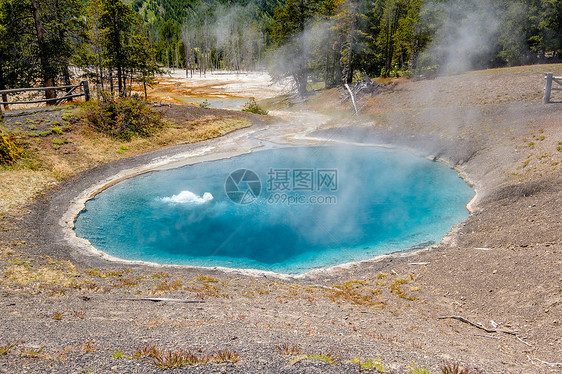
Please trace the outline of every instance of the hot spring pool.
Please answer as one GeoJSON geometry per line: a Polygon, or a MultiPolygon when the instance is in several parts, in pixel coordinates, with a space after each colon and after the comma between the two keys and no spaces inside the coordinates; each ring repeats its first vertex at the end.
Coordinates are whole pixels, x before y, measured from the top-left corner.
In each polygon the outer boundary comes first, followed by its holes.
{"type": "Polygon", "coordinates": [[[380,254],[438,243],[450,229],[468,216],[465,206],[475,193],[451,168],[401,151],[375,147],[329,146],[273,149],[254,152],[233,158],[143,174],[111,186],[86,203],[86,208],[76,217],[75,230],[77,235],[90,241],[93,246],[117,258],[168,264],[258,269],[291,274],[303,273],[312,269],[368,259],[380,254]]]}

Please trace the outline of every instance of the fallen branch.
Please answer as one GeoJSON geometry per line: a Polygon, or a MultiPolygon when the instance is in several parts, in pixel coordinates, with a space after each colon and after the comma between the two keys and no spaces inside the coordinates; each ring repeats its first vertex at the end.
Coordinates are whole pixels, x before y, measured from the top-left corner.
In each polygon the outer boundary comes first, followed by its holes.
{"type": "Polygon", "coordinates": [[[483,326],[473,322],[461,316],[457,315],[452,315],[450,316],[446,316],[438,317],[438,319],[455,319],[468,324],[474,327],[478,328],[487,332],[488,333],[495,333],[499,331],[496,329],[489,329],[483,326]]]}
{"type": "MultiPolygon", "coordinates": [[[[447,316],[438,317],[438,319],[455,319],[468,324],[472,326],[480,329],[488,333],[503,333],[515,336],[518,340],[529,347],[533,347],[533,345],[521,339],[518,332],[514,331],[506,330],[498,330],[497,328],[489,329],[480,324],[471,321],[461,316],[457,315],[453,315],[447,316]]],[[[496,324],[497,327],[500,324],[496,324]]]]}
{"type": "Polygon", "coordinates": [[[204,301],[200,300],[177,299],[170,298],[124,298],[119,300],[132,301],[142,301],[163,302],[169,302],[188,303],[204,303],[204,301]]]}
{"type": "Polygon", "coordinates": [[[533,347],[533,345],[527,342],[526,342],[520,338],[517,334],[514,334],[515,337],[521,342],[530,347],[533,347]]]}
{"type": "Polygon", "coordinates": [[[558,363],[552,363],[541,360],[537,358],[535,358],[535,360],[540,362],[548,366],[553,367],[553,368],[558,366],[562,367],[562,362],[558,363]]]}
{"type": "Polygon", "coordinates": [[[355,114],[356,115],[358,115],[358,110],[356,104],[354,95],[349,86],[346,82],[344,85],[347,90],[348,91],[351,98],[355,114]]]}
{"type": "Polygon", "coordinates": [[[484,335],[480,334],[476,334],[475,336],[487,338],[491,339],[495,339],[500,340],[500,338],[495,336],[484,335]]]}
{"type": "Polygon", "coordinates": [[[313,286],[328,290],[333,291],[340,291],[342,290],[334,287],[331,287],[327,286],[316,284],[313,286]]]}

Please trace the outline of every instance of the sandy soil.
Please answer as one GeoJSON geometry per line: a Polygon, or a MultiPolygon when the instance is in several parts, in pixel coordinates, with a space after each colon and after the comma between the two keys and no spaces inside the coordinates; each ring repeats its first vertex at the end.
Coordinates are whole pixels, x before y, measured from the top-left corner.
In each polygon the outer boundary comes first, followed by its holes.
{"type": "Polygon", "coordinates": [[[361,117],[342,113],[350,113],[345,92],[336,90],[315,93],[305,105],[294,105],[291,110],[315,109],[333,118],[309,125],[306,112],[292,118],[293,123],[262,123],[204,143],[173,147],[104,164],[63,181],[26,207],[30,213],[4,215],[0,220],[1,312],[0,349],[8,343],[18,343],[8,354],[0,356],[0,372],[160,372],[151,358],[135,358],[135,351],[149,343],[163,349],[189,349],[197,355],[212,355],[223,349],[238,353],[241,359],[182,367],[171,372],[358,372],[379,360],[387,372],[406,373],[413,368],[427,368],[436,374],[445,362],[457,362],[485,373],[543,373],[562,372],[562,317],[562,168],[562,104],[541,105],[543,72],[562,70],[556,65],[493,70],[420,81],[398,80],[372,94],[360,98],[361,117]],[[364,143],[389,143],[405,147],[421,154],[438,158],[458,168],[479,192],[471,216],[434,248],[416,253],[388,256],[291,279],[267,275],[255,276],[213,269],[158,267],[118,263],[83,254],[66,241],[58,220],[80,193],[100,180],[159,158],[206,147],[227,148],[236,143],[240,150],[258,146],[262,136],[276,142],[308,141],[303,134],[325,141],[335,138],[364,143]],[[202,302],[192,303],[138,301],[143,297],[164,297],[202,302]]]}

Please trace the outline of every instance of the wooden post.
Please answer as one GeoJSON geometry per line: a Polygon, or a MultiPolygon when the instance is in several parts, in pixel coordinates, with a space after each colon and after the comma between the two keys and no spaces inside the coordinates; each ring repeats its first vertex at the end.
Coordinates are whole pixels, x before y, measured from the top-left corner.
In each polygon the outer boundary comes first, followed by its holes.
{"type": "Polygon", "coordinates": [[[87,81],[82,81],[83,89],[84,91],[85,101],[89,101],[90,99],[90,95],[89,86],[87,81]]]}
{"type": "Polygon", "coordinates": [[[552,88],[553,74],[554,73],[550,72],[545,74],[546,83],[544,91],[543,104],[546,104],[550,102],[550,99],[552,88]]]}

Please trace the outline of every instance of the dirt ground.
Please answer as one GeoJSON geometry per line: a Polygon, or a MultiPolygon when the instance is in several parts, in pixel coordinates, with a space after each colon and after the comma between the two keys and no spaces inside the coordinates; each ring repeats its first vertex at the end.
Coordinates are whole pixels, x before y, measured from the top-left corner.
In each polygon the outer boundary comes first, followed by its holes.
{"type": "MultiPolygon", "coordinates": [[[[0,316],[0,372],[66,373],[71,372],[149,373],[162,371],[155,363],[173,362],[173,350],[189,350],[201,363],[173,368],[169,372],[366,372],[423,373],[422,368],[438,374],[445,363],[456,363],[482,373],[562,373],[562,103],[541,104],[544,71],[562,72],[562,64],[481,71],[430,80],[398,79],[359,100],[361,115],[353,117],[344,90],[318,91],[304,103],[292,106],[290,110],[316,110],[332,117],[309,135],[317,138],[393,144],[439,159],[457,168],[478,193],[468,220],[458,225],[438,246],[420,252],[396,254],[291,279],[210,269],[128,265],[78,253],[61,237],[58,221],[68,205],[83,189],[121,170],[150,161],[154,157],[195,149],[201,144],[180,145],[94,165],[78,174],[54,180],[49,189],[42,188],[33,200],[24,199],[0,216],[0,316]],[[191,303],[139,300],[151,296],[193,301],[191,303]]],[[[260,130],[293,132],[299,128],[255,121],[253,125],[202,144],[210,147],[260,130]]],[[[5,188],[10,170],[3,170],[1,185],[5,188]]]]}

